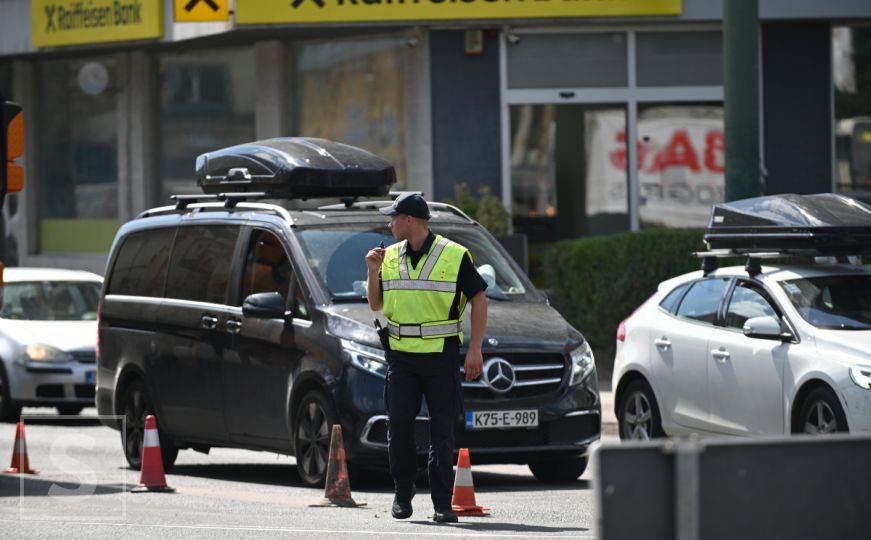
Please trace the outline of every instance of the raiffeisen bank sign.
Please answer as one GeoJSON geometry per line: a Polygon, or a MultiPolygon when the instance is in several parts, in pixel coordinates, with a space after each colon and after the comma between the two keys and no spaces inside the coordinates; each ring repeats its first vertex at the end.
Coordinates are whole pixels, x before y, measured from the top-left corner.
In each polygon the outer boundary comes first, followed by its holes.
{"type": "Polygon", "coordinates": [[[236,23],[241,24],[364,22],[407,21],[470,20],[618,16],[676,15],[681,13],[683,0],[408,0],[236,0],[236,23]]]}
{"type": "Polygon", "coordinates": [[[158,38],[162,35],[163,24],[161,11],[163,1],[157,0],[33,0],[31,4],[32,8],[32,39],[35,47],[45,47],[158,38]]]}

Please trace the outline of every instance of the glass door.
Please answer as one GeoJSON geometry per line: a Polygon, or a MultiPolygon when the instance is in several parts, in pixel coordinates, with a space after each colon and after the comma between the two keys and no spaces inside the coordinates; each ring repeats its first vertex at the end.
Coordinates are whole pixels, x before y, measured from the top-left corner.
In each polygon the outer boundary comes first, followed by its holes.
{"type": "Polygon", "coordinates": [[[712,205],[724,201],[725,183],[723,107],[721,103],[644,103],[638,105],[637,138],[638,143],[639,213],[641,228],[665,227],[705,227],[708,223],[712,205]]]}
{"type": "Polygon", "coordinates": [[[630,231],[626,145],[626,107],[622,105],[594,104],[519,104],[510,106],[510,154],[511,206],[514,230],[526,234],[532,243],[586,236],[630,231]]]}

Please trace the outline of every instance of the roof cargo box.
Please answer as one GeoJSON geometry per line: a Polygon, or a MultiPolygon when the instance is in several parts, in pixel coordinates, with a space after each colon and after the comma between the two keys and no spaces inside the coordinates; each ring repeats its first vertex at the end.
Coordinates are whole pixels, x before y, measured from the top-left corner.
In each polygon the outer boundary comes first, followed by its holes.
{"type": "Polygon", "coordinates": [[[198,156],[196,163],[197,183],[206,194],[237,192],[266,192],[277,198],[350,197],[369,196],[385,196],[396,180],[395,169],[388,161],[363,149],[324,139],[298,137],[269,139],[221,149],[198,156]]]}
{"type": "Polygon", "coordinates": [[[813,195],[786,194],[753,198],[714,205],[704,239],[710,250],[728,249],[737,252],[777,251],[785,253],[858,254],[871,253],[871,206],[842,195],[826,193],[813,195]]]}

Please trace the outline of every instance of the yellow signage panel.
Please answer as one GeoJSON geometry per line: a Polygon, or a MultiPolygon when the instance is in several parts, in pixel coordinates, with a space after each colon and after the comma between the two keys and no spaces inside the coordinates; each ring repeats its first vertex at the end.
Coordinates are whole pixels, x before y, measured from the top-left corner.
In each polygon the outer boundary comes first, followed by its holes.
{"type": "Polygon", "coordinates": [[[32,38],[35,47],[43,47],[72,45],[157,38],[161,37],[163,28],[162,11],[163,0],[32,0],[32,38]]]}
{"type": "Polygon", "coordinates": [[[230,0],[174,0],[175,11],[175,22],[204,22],[229,21],[229,4],[230,0]]]}
{"type": "Polygon", "coordinates": [[[618,16],[676,15],[682,11],[682,0],[236,0],[236,23],[241,24],[364,22],[377,21],[470,20],[618,16]]]}

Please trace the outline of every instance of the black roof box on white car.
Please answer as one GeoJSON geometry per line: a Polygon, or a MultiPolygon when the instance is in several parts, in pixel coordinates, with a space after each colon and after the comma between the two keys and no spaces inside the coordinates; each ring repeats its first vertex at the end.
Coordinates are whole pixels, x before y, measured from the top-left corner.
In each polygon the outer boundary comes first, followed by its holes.
{"type": "Polygon", "coordinates": [[[238,145],[202,154],[196,159],[196,175],[198,184],[206,194],[265,192],[275,198],[296,198],[385,196],[396,181],[395,168],[387,160],[360,148],[324,139],[294,137],[290,138],[275,138],[238,145]]]}
{"type": "Polygon", "coordinates": [[[729,250],[734,253],[746,253],[764,251],[776,251],[782,253],[844,254],[871,254],[871,206],[845,196],[831,193],[810,195],[784,194],[747,199],[714,205],[704,239],[709,250],[729,250]]]}

